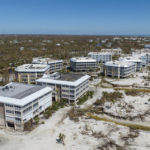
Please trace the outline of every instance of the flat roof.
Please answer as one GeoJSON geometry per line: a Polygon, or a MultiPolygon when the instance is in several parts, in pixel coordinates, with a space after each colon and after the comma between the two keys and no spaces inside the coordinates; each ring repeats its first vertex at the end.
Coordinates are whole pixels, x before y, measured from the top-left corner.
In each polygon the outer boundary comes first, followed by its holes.
{"type": "Polygon", "coordinates": [[[115,51],[122,50],[121,48],[104,48],[100,50],[105,51],[109,51],[109,50],[113,51],[117,50],[115,51]]]}
{"type": "Polygon", "coordinates": [[[119,67],[128,67],[134,65],[135,65],[135,63],[126,61],[108,61],[110,62],[106,62],[105,65],[106,66],[119,67]]]}
{"type": "Polygon", "coordinates": [[[108,52],[89,52],[88,55],[112,55],[112,53],[108,52]]]}
{"type": "Polygon", "coordinates": [[[50,66],[46,64],[23,64],[25,65],[18,66],[15,70],[15,71],[20,72],[44,72],[50,68],[50,66]]]}
{"type": "Polygon", "coordinates": [[[36,80],[37,84],[38,82],[47,83],[56,84],[60,85],[61,83],[61,85],[76,86],[81,83],[90,78],[90,76],[88,75],[77,74],[69,73],[60,73],[60,74],[59,78],[55,79],[51,78],[50,76],[46,76],[36,80]]]}
{"type": "Polygon", "coordinates": [[[72,81],[75,81],[81,78],[82,77],[84,76],[81,74],[67,73],[60,73],[60,78],[56,80],[72,81]]]}
{"type": "Polygon", "coordinates": [[[52,91],[52,89],[51,88],[47,89],[47,88],[43,86],[33,85],[26,84],[20,83],[16,83],[12,82],[2,87],[0,87],[0,102],[12,104],[17,105],[22,105],[20,106],[24,105],[37,98],[40,96],[41,96],[48,92],[52,91]]]}
{"type": "Polygon", "coordinates": [[[35,64],[49,64],[61,62],[62,64],[63,60],[56,60],[49,58],[35,57],[37,58],[33,58],[32,63],[35,64]]]}
{"type": "Polygon", "coordinates": [[[137,57],[129,56],[127,57],[120,57],[119,60],[120,61],[133,62],[142,62],[142,60],[137,57]]]}
{"type": "Polygon", "coordinates": [[[73,62],[96,62],[96,60],[89,57],[76,57],[69,59],[73,62]]]}

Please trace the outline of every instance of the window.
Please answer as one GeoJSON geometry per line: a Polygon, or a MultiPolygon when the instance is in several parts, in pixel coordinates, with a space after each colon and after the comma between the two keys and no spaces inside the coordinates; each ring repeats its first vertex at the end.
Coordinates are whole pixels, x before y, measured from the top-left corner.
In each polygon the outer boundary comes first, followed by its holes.
{"type": "Polygon", "coordinates": [[[8,113],[14,114],[14,111],[10,110],[6,110],[7,114],[8,113]]]}

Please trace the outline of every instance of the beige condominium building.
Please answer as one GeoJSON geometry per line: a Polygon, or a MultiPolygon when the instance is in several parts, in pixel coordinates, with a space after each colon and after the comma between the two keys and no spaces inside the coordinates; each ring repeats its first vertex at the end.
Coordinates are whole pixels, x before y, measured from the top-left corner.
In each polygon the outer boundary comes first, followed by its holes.
{"type": "Polygon", "coordinates": [[[16,75],[16,79],[17,77],[18,82],[30,84],[35,84],[35,80],[42,77],[44,73],[49,73],[50,66],[46,64],[25,64],[20,66],[19,66],[15,69],[16,75]]]}

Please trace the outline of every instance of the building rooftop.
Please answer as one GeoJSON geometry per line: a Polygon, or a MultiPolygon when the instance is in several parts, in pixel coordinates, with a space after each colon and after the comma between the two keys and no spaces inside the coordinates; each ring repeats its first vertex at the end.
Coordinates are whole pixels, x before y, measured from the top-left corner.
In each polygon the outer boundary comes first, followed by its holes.
{"type": "Polygon", "coordinates": [[[96,62],[96,60],[88,57],[76,57],[69,59],[74,62],[96,62]]]}
{"type": "Polygon", "coordinates": [[[16,83],[12,82],[4,86],[0,87],[0,102],[8,103],[10,104],[21,105],[25,105],[25,104],[30,102],[30,101],[35,99],[39,97],[39,95],[42,95],[49,91],[53,90],[50,88],[45,87],[36,85],[32,85],[20,83],[16,83]]]}
{"type": "Polygon", "coordinates": [[[101,51],[122,51],[122,49],[120,48],[105,48],[101,49],[101,51]]]}
{"type": "Polygon", "coordinates": [[[51,83],[55,84],[59,84],[66,85],[75,86],[79,84],[85,80],[90,78],[90,76],[88,75],[77,74],[69,73],[60,73],[56,72],[56,73],[45,75],[41,78],[35,81],[40,82],[51,83]]]}
{"type": "Polygon", "coordinates": [[[15,71],[20,72],[44,72],[48,70],[50,66],[46,64],[23,64],[25,65],[18,66],[15,70],[15,71]]]}
{"type": "Polygon", "coordinates": [[[2,87],[0,87],[0,96],[3,96],[13,98],[21,99],[29,95],[38,91],[44,87],[33,85],[18,83],[14,83],[12,82],[2,87]]]}
{"type": "Polygon", "coordinates": [[[79,79],[85,75],[81,74],[69,73],[62,73],[56,72],[52,74],[44,74],[43,78],[49,78],[57,80],[70,81],[75,81],[79,79]]]}
{"type": "Polygon", "coordinates": [[[107,66],[120,67],[128,67],[134,65],[136,63],[125,61],[108,61],[110,62],[106,62],[105,65],[107,66]]]}
{"type": "Polygon", "coordinates": [[[37,58],[33,58],[32,63],[35,64],[50,64],[54,63],[63,62],[63,60],[56,60],[49,58],[35,57],[37,58]]]}
{"type": "Polygon", "coordinates": [[[112,53],[108,52],[89,52],[88,55],[112,55],[112,53]]]}
{"type": "Polygon", "coordinates": [[[129,56],[127,57],[120,57],[119,60],[120,61],[132,62],[136,62],[134,63],[138,62],[142,62],[142,60],[137,57],[129,56]]]}

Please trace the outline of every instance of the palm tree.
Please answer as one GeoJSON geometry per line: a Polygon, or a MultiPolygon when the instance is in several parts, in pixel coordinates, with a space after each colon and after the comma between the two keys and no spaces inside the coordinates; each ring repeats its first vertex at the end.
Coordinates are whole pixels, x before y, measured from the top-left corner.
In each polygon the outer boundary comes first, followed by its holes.
{"type": "Polygon", "coordinates": [[[62,144],[65,145],[64,141],[65,137],[66,136],[62,133],[59,134],[59,139],[62,144]]]}

